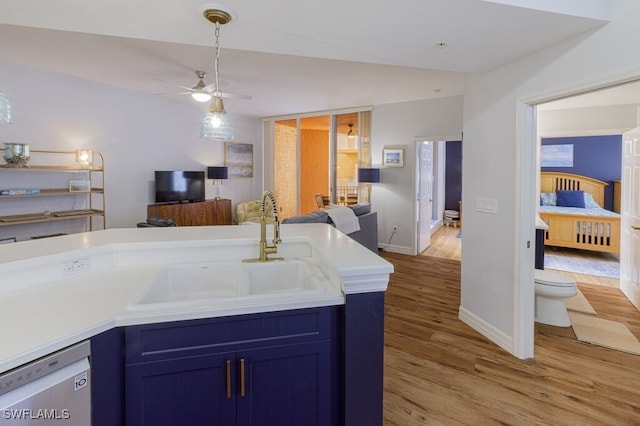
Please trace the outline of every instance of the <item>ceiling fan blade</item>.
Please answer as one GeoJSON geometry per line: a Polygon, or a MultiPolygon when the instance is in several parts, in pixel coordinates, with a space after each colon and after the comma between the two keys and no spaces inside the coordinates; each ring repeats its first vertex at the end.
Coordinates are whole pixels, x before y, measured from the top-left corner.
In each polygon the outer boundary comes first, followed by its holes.
{"type": "Polygon", "coordinates": [[[252,96],[223,92],[222,93],[222,97],[224,98],[228,98],[246,100],[251,100],[252,98],[252,96]]]}
{"type": "Polygon", "coordinates": [[[188,92],[182,92],[164,93],[159,93],[155,95],[162,96],[181,95],[191,95],[192,93],[192,91],[188,92]]]}
{"type": "Polygon", "coordinates": [[[185,86],[172,82],[156,78],[153,78],[153,80],[167,84],[189,91],[189,93],[193,92],[193,88],[185,86]]]}

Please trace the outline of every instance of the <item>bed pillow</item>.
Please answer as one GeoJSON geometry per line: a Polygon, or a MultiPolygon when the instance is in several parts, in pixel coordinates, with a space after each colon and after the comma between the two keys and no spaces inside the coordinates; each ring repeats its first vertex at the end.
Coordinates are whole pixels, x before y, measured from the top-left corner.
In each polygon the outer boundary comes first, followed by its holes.
{"type": "Polygon", "coordinates": [[[556,190],[556,205],[562,207],[572,207],[585,208],[585,200],[583,191],[572,191],[556,190]]]}
{"type": "Polygon", "coordinates": [[[550,192],[552,193],[541,193],[540,196],[540,205],[543,206],[555,206],[556,204],[556,196],[555,192],[550,192]]]}
{"type": "Polygon", "coordinates": [[[584,198],[585,208],[601,208],[601,207],[593,198],[592,194],[588,193],[584,193],[584,198]]]}

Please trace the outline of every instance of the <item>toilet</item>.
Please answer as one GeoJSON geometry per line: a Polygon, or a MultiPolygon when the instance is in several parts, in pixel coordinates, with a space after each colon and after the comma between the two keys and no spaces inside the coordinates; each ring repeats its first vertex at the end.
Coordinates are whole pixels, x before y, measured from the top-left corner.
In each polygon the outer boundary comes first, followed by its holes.
{"type": "Polygon", "coordinates": [[[572,326],[563,299],[577,295],[576,282],[570,278],[545,270],[539,269],[535,269],[535,321],[541,323],[554,326],[565,327],[572,326]]]}

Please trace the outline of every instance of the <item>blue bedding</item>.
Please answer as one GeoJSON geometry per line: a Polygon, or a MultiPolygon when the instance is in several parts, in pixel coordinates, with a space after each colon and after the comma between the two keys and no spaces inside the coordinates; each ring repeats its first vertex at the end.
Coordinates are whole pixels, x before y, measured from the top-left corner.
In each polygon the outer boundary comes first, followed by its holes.
{"type": "Polygon", "coordinates": [[[587,216],[621,217],[618,213],[617,213],[598,207],[585,208],[571,207],[566,207],[550,206],[544,205],[540,207],[540,213],[550,213],[571,214],[587,216]]]}

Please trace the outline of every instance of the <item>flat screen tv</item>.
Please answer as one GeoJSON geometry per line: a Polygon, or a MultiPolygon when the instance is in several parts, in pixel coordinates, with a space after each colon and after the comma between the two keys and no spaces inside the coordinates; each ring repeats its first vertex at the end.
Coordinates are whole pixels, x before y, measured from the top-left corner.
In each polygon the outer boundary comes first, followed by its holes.
{"type": "Polygon", "coordinates": [[[205,178],[204,171],[155,171],[155,203],[169,203],[192,202],[203,201],[205,198],[205,178]]]}

